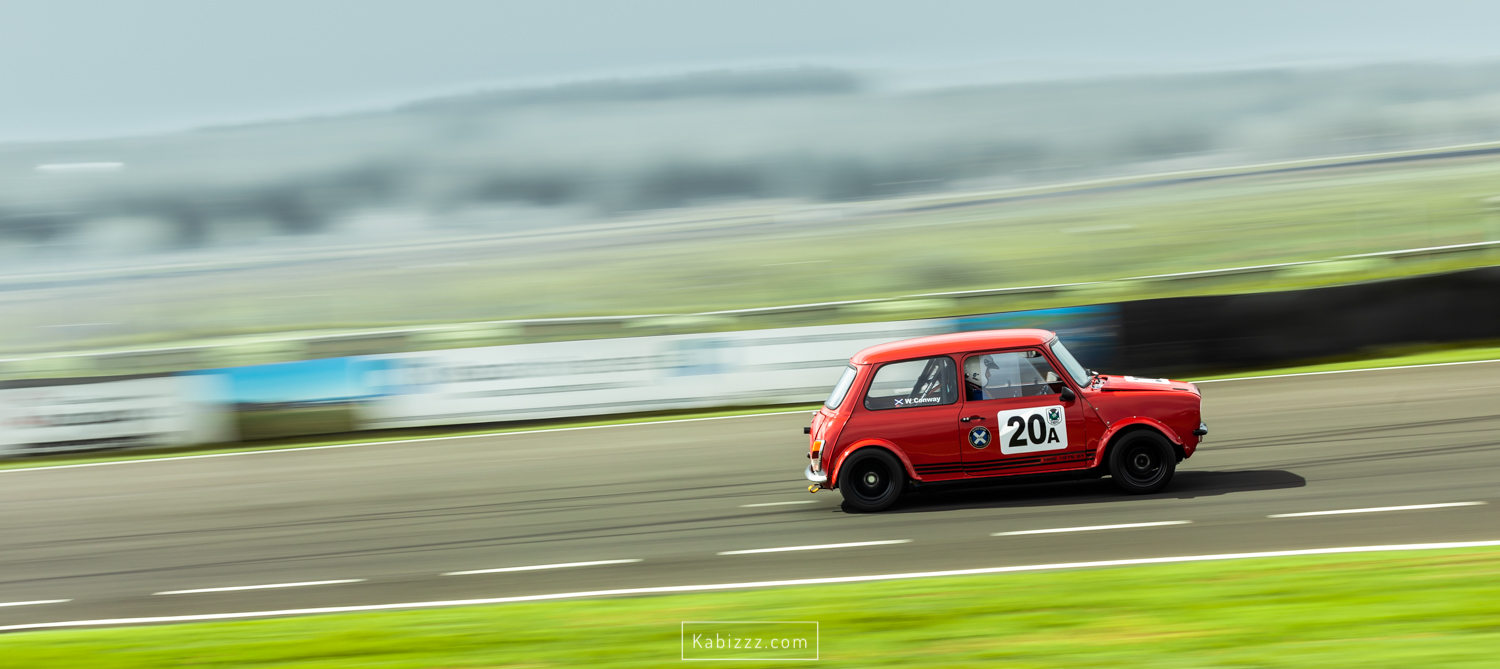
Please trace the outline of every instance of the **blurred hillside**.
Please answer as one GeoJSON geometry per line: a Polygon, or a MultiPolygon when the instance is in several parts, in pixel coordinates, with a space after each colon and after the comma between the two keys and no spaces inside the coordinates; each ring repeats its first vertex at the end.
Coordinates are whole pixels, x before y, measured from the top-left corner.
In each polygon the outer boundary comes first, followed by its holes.
{"type": "Polygon", "coordinates": [[[1500,139],[1500,64],[1371,66],[1351,69],[1263,71],[982,86],[935,90],[892,90],[852,73],[822,69],[709,73],[663,79],[608,81],[434,99],[380,112],[200,130],[169,135],[60,143],[0,145],[0,259],[14,272],[144,253],[274,243],[335,245],[537,230],[662,208],[750,201],[821,202],[888,198],[913,193],[985,189],[1109,175],[1474,142],[1500,139]]]}

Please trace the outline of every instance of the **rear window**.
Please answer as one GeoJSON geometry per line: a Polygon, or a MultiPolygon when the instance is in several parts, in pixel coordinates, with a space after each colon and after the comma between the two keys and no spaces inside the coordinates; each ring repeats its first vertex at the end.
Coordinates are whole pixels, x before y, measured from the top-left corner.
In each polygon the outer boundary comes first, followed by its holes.
{"type": "Polygon", "coordinates": [[[896,409],[953,404],[958,399],[956,366],[952,359],[945,356],[925,359],[884,364],[876,373],[864,400],[864,407],[873,410],[896,409]]]}
{"type": "Polygon", "coordinates": [[[836,409],[840,406],[848,392],[856,376],[857,370],[852,366],[846,368],[843,374],[835,386],[825,405],[828,409],[836,409]]]}

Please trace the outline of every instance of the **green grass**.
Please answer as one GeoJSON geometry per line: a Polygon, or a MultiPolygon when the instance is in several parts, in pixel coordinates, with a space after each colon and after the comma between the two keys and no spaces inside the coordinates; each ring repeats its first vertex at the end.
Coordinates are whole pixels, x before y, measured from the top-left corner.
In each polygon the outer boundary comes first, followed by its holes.
{"type": "MultiPolygon", "coordinates": [[[[712,210],[653,213],[645,221],[555,237],[476,241],[460,250],[403,249],[397,260],[358,263],[330,262],[291,271],[279,266],[238,270],[228,279],[191,275],[143,279],[55,300],[10,305],[0,348],[14,354],[57,352],[56,312],[65,307],[103,322],[134,323],[148,315],[157,328],[132,334],[108,333],[67,343],[65,348],[148,347],[175,343],[218,341],[225,336],[566,316],[684,313],[967,290],[1098,281],[1188,271],[1334,258],[1338,256],[1500,239],[1500,213],[1490,200],[1500,194],[1500,157],[1477,157],[1329,169],[1295,174],[1268,174],[1140,188],[1067,192],[1051,198],[989,202],[980,193],[951,199],[975,204],[950,209],[923,209],[906,200],[820,206],[804,221],[791,205],[758,203],[712,210]]],[[[860,305],[825,310],[784,324],[771,317],[726,316],[716,328],[738,329],[963,313],[967,309],[1010,310],[1192,294],[1277,290],[1490,265],[1500,253],[1414,261],[1370,259],[1228,278],[1128,282],[983,302],[935,301],[908,314],[872,313],[860,305]]],[[[488,343],[529,340],[531,333],[499,329],[466,334],[488,343]]],[[[619,331],[580,324],[564,338],[619,336],[619,331]]]]}
{"type": "MultiPolygon", "coordinates": [[[[121,668],[208,667],[285,668],[302,667],[660,667],[678,664],[680,621],[745,620],[819,621],[824,667],[1181,668],[1306,667],[1421,668],[1495,667],[1500,639],[1500,550],[1452,550],[1437,552],[1279,558],[1058,572],[1026,573],[619,599],[563,601],[118,629],[48,631],[0,636],[0,664],[17,667],[121,668]]],[[[731,666],[776,666],[770,663],[742,662],[731,666]]]]}

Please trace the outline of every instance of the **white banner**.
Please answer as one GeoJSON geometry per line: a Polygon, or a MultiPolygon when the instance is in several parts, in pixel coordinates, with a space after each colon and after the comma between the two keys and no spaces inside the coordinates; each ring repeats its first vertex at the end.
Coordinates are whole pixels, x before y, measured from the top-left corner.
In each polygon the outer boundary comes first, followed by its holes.
{"type": "Polygon", "coordinates": [[[951,331],[952,323],[941,319],[896,322],[547,343],[368,356],[361,357],[362,385],[373,395],[361,405],[361,428],[377,428],[537,419],[703,407],[823,401],[853,354],[874,344],[951,331]]]}
{"type": "Polygon", "coordinates": [[[234,440],[233,416],[215,399],[223,394],[212,387],[220,378],[211,376],[179,376],[76,383],[0,389],[0,457],[106,449],[175,446],[234,440]]]}

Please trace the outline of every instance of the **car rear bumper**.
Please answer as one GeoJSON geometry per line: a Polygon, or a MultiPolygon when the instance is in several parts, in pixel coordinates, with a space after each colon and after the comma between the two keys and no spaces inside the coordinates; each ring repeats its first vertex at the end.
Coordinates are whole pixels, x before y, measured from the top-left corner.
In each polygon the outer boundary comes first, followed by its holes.
{"type": "Polygon", "coordinates": [[[828,478],[826,473],[815,473],[810,463],[805,470],[804,476],[808,481],[821,484],[827,482],[828,478]]]}

